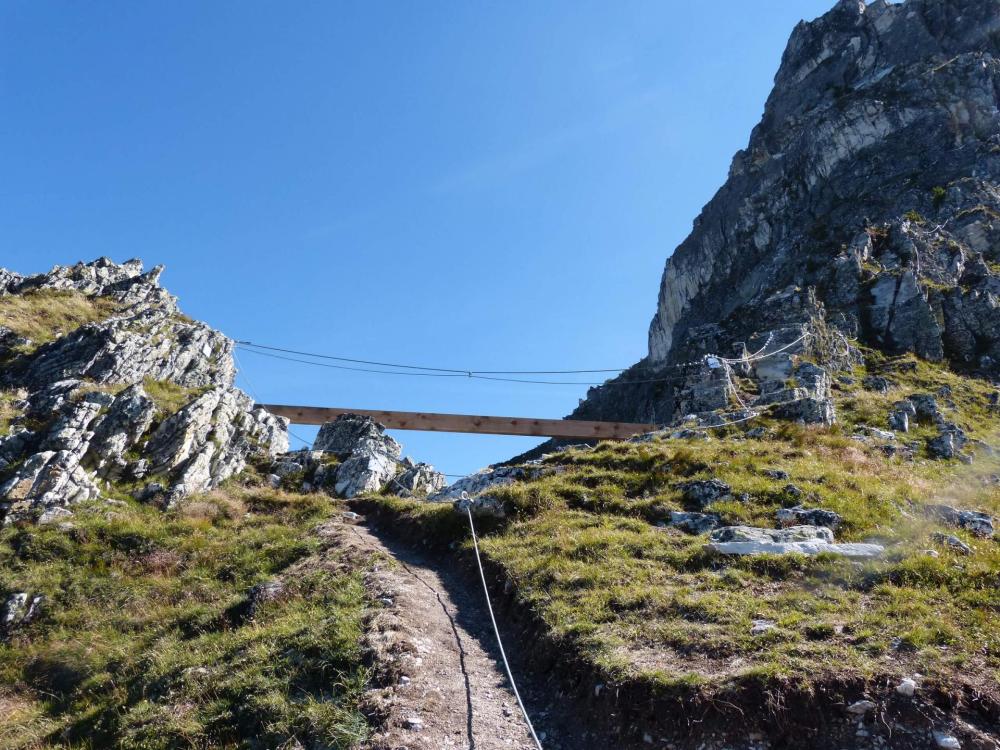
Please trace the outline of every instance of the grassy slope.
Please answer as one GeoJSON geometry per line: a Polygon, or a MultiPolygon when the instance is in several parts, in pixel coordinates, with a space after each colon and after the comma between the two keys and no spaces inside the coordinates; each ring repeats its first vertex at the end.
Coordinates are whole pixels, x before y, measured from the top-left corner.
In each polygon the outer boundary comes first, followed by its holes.
{"type": "Polygon", "coordinates": [[[0,296],[0,323],[23,337],[31,340],[33,348],[53,340],[87,323],[106,319],[119,311],[119,304],[109,298],[89,297],[73,290],[39,290],[20,295],[0,296]]]}
{"type": "MultiPolygon", "coordinates": [[[[496,491],[513,513],[513,520],[487,535],[481,547],[515,584],[519,602],[532,611],[556,641],[611,679],[639,679],[670,689],[718,695],[739,684],[792,681],[807,689],[825,680],[849,680],[921,673],[952,688],[964,684],[995,695],[1000,664],[1000,545],[930,521],[920,507],[927,502],[945,502],[1000,514],[1000,487],[989,481],[997,462],[981,457],[973,464],[891,458],[848,437],[859,423],[884,428],[890,403],[912,393],[950,386],[956,408],[945,412],[979,438],[992,436],[1000,420],[987,409],[988,386],[914,359],[887,360],[871,355],[870,371],[888,374],[898,385],[885,396],[846,386],[837,396],[841,424],[829,430],[760,421],[772,429],[764,439],[747,439],[734,429],[708,440],[660,440],[650,443],[605,443],[592,450],[574,450],[547,458],[554,473],[496,491]],[[715,504],[724,521],[774,527],[776,509],[798,503],[835,510],[846,519],[837,539],[878,541],[889,547],[884,560],[863,563],[831,557],[773,556],[726,558],[705,552],[703,538],[655,525],[685,507],[677,484],[685,479],[719,477],[750,499],[715,504]],[[934,530],[955,534],[974,547],[972,556],[960,556],[929,539],[934,530]],[[773,619],[778,627],[759,637],[749,634],[753,619],[773,619]],[[797,501],[784,488],[791,481],[808,495],[797,501]],[[787,470],[789,480],[768,478],[767,469],[787,470]]],[[[436,535],[465,535],[451,509],[382,497],[381,506],[430,527],[436,535]]],[[[918,427],[916,437],[931,431],[918,427]]]]}
{"type": "Polygon", "coordinates": [[[322,566],[297,572],[279,600],[262,604],[250,617],[245,605],[249,586],[271,579],[315,551],[319,541],[309,530],[334,512],[334,504],[320,496],[301,496],[272,490],[237,488],[190,500],[168,513],[129,502],[113,507],[100,502],[78,507],[70,527],[10,527],[0,532],[0,592],[26,591],[47,597],[42,616],[0,646],[0,705],[7,716],[0,729],[0,748],[128,746],[132,748],[258,746],[277,747],[293,740],[344,749],[366,734],[366,723],[357,706],[367,676],[361,665],[360,642],[365,599],[359,573],[322,566]]]}
{"type": "MultiPolygon", "coordinates": [[[[0,643],[0,748],[77,747],[262,747],[297,746],[350,747],[368,731],[357,705],[368,678],[362,664],[360,639],[366,603],[358,560],[309,565],[319,542],[311,529],[336,512],[336,504],[319,495],[307,496],[233,484],[227,491],[188,500],[169,513],[131,501],[124,486],[116,488],[117,505],[102,501],[76,506],[70,525],[14,526],[0,529],[0,601],[21,590],[45,598],[41,616],[0,643]],[[247,612],[248,587],[278,577],[294,564],[283,596],[247,612]]],[[[70,292],[42,292],[0,298],[0,323],[32,341],[31,349],[90,322],[105,319],[118,311],[115,303],[70,292]]],[[[146,379],[144,387],[157,404],[161,421],[204,391],[146,379]]],[[[0,430],[20,415],[14,404],[23,394],[0,392],[0,430]]],[[[117,392],[121,387],[91,385],[93,389],[117,392]]]]}

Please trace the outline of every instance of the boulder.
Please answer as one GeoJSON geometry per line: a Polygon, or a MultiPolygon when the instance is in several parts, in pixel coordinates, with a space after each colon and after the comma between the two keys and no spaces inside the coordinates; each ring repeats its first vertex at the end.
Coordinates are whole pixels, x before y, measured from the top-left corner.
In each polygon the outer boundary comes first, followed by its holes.
{"type": "Polygon", "coordinates": [[[800,525],[808,525],[828,528],[835,531],[841,524],[843,520],[839,514],[830,510],[814,508],[805,508],[800,505],[790,508],[782,508],[777,511],[777,519],[779,526],[786,527],[800,525]]]}
{"type": "Polygon", "coordinates": [[[337,470],[334,489],[337,495],[349,499],[365,493],[380,492],[396,474],[397,466],[395,459],[376,450],[368,450],[362,449],[352,455],[341,464],[337,470]]]}
{"type": "Polygon", "coordinates": [[[475,516],[484,516],[501,519],[506,518],[506,512],[501,502],[497,499],[488,495],[483,495],[473,498],[466,492],[462,492],[461,496],[452,503],[456,511],[464,514],[470,512],[475,516]]]}
{"type": "Polygon", "coordinates": [[[953,425],[944,426],[937,436],[928,440],[927,444],[928,452],[933,458],[944,459],[950,459],[959,456],[963,447],[969,442],[964,430],[953,425]]]}
{"type": "Polygon", "coordinates": [[[794,399],[781,405],[775,410],[774,415],[781,419],[809,424],[819,424],[830,426],[836,422],[836,413],[832,399],[828,398],[805,397],[794,399]]]}
{"type": "Polygon", "coordinates": [[[707,548],[717,553],[729,555],[783,554],[794,553],[812,555],[823,553],[835,554],[853,558],[877,558],[883,554],[885,548],[880,545],[861,543],[834,543],[832,530],[824,527],[808,526],[795,526],[784,529],[768,529],[743,526],[719,528],[712,532],[707,548]]]}
{"type": "Polygon", "coordinates": [[[415,463],[409,462],[408,466],[404,461],[403,470],[395,479],[395,484],[411,494],[418,495],[431,495],[443,489],[447,483],[444,475],[436,470],[431,465],[424,463],[415,463]]]}
{"type": "Polygon", "coordinates": [[[834,539],[833,533],[829,528],[802,525],[778,529],[772,529],[744,526],[729,526],[717,529],[710,536],[711,542],[766,542],[789,543],[819,541],[825,543],[832,543],[834,539]]]}
{"type": "Polygon", "coordinates": [[[730,495],[732,491],[731,487],[721,480],[715,478],[708,480],[696,480],[683,483],[677,486],[681,491],[685,502],[701,510],[713,502],[730,495]]]}
{"type": "Polygon", "coordinates": [[[944,534],[939,532],[933,532],[931,535],[932,540],[937,543],[945,546],[962,555],[971,555],[973,551],[971,547],[956,536],[948,534],[944,534]]]}
{"type": "Polygon", "coordinates": [[[670,515],[670,525],[692,534],[700,534],[708,532],[718,527],[721,521],[719,514],[712,514],[689,512],[681,512],[673,511],[670,515]]]}
{"type": "Polygon", "coordinates": [[[879,393],[886,394],[894,384],[889,380],[882,376],[868,376],[863,379],[862,384],[865,389],[879,393]]]}
{"type": "Polygon", "coordinates": [[[497,486],[508,485],[528,475],[530,471],[520,466],[497,466],[485,469],[460,479],[441,490],[431,495],[428,499],[436,502],[457,500],[461,498],[463,491],[473,497],[497,486]]]}
{"type": "Polygon", "coordinates": [[[0,632],[9,633],[19,627],[27,624],[37,617],[45,598],[39,595],[33,597],[23,591],[8,596],[0,612],[0,632]]]}
{"type": "Polygon", "coordinates": [[[967,530],[977,536],[987,538],[992,537],[994,533],[994,525],[992,516],[984,512],[959,509],[945,504],[931,504],[924,507],[927,513],[953,526],[967,530]]]}
{"type": "Polygon", "coordinates": [[[350,414],[340,416],[333,421],[325,423],[321,428],[313,445],[313,450],[344,456],[350,456],[358,449],[371,452],[375,450],[396,460],[401,454],[402,449],[396,441],[385,433],[385,427],[369,417],[350,414]]]}

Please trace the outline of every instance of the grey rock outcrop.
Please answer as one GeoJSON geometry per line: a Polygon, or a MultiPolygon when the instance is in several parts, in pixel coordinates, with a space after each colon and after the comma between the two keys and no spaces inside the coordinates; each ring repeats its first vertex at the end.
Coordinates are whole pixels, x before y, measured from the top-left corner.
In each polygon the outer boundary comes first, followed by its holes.
{"type": "Polygon", "coordinates": [[[971,555],[973,551],[971,547],[956,536],[939,532],[934,532],[930,535],[933,541],[948,547],[959,554],[966,555],[971,555]]]}
{"type": "Polygon", "coordinates": [[[938,428],[938,434],[927,441],[928,452],[931,457],[945,459],[964,457],[962,451],[970,442],[969,437],[962,428],[953,422],[949,422],[941,411],[935,397],[930,394],[914,394],[894,404],[888,418],[888,424],[891,429],[906,432],[915,424],[929,424],[938,428]]]}
{"type": "Polygon", "coordinates": [[[699,510],[703,509],[715,501],[729,496],[733,489],[724,482],[718,479],[696,480],[681,483],[678,487],[682,493],[685,502],[699,510]]]}
{"type": "Polygon", "coordinates": [[[720,524],[721,519],[718,514],[691,512],[685,512],[673,511],[670,515],[670,525],[692,534],[702,534],[717,528],[720,524]]]}
{"type": "Polygon", "coordinates": [[[742,526],[718,528],[710,534],[708,548],[718,553],[728,555],[782,554],[795,553],[809,555],[828,553],[854,558],[875,558],[881,556],[885,549],[881,545],[864,543],[835,543],[831,529],[818,526],[801,525],[782,529],[770,529],[742,526]]]}
{"type": "Polygon", "coordinates": [[[445,476],[426,463],[417,463],[408,458],[400,459],[402,449],[398,442],[385,433],[385,427],[369,417],[352,414],[345,414],[322,426],[311,451],[299,451],[278,456],[270,468],[276,486],[291,478],[299,483],[297,489],[324,491],[338,497],[353,498],[366,493],[376,493],[386,489],[405,496],[424,496],[439,491],[445,484],[445,476]]]}
{"type": "Polygon", "coordinates": [[[168,503],[186,495],[210,490],[243,469],[252,455],[273,455],[287,450],[287,422],[256,407],[248,396],[233,386],[235,367],[232,355],[233,342],[204,324],[187,319],[179,311],[175,299],[158,285],[162,267],[145,274],[140,260],[117,264],[103,258],[93,263],[55,268],[48,273],[25,277],[9,272],[0,272],[0,293],[7,295],[47,291],[73,292],[106,312],[104,318],[64,333],[40,347],[20,346],[0,369],[3,387],[19,391],[24,397],[17,404],[21,414],[0,441],[0,514],[6,522],[43,515],[56,518],[55,509],[99,497],[111,481],[148,482],[137,494],[145,498],[161,497],[168,503]],[[151,380],[187,402],[175,414],[165,413],[143,386],[151,380]]]}
{"type": "Polygon", "coordinates": [[[835,531],[844,521],[838,513],[826,509],[812,508],[805,508],[801,505],[790,508],[783,508],[778,510],[776,515],[778,524],[783,527],[790,526],[807,525],[825,527],[835,531]]]}
{"type": "Polygon", "coordinates": [[[371,443],[380,451],[398,458],[402,450],[398,443],[390,437],[385,435],[385,427],[368,417],[358,415],[348,414],[326,423],[321,428],[313,445],[313,450],[328,453],[347,456],[354,452],[361,445],[371,443]]]}
{"type": "Polygon", "coordinates": [[[21,626],[26,625],[36,618],[40,612],[45,598],[40,595],[32,596],[25,592],[18,592],[8,596],[0,612],[0,634],[7,634],[21,626]]]}
{"type": "Polygon", "coordinates": [[[445,476],[426,463],[415,463],[408,459],[401,461],[402,472],[394,479],[399,488],[413,495],[431,495],[443,489],[446,484],[445,476]]]}
{"type": "Polygon", "coordinates": [[[720,407],[731,384],[720,381],[713,392],[706,374],[688,365],[711,353],[738,360],[770,341],[768,352],[787,346],[805,332],[811,336],[768,359],[733,365],[736,375],[758,379],[760,403],[785,418],[828,423],[833,416],[823,394],[797,394],[792,368],[805,359],[836,369],[857,355],[846,341],[853,338],[890,352],[912,352],[931,360],[946,360],[962,372],[1000,377],[1000,6],[1000,0],[906,0],[900,3],[842,1],[822,17],[794,28],[760,122],[745,147],[734,156],[727,181],[695,220],[693,230],[667,260],[644,360],[604,386],[592,389],[573,417],[669,423],[695,406],[720,407]]]}
{"type": "Polygon", "coordinates": [[[984,512],[960,509],[944,504],[930,504],[925,509],[928,514],[941,520],[950,525],[967,530],[977,536],[987,538],[992,537],[994,533],[994,524],[992,516],[984,512]]]}
{"type": "Polygon", "coordinates": [[[339,497],[352,498],[364,493],[381,491],[397,473],[401,447],[393,438],[384,434],[386,428],[370,418],[348,414],[323,425],[313,446],[314,450],[335,455],[342,460],[336,472],[334,491],[339,497]]]}
{"type": "Polygon", "coordinates": [[[471,496],[476,496],[494,487],[508,485],[526,476],[524,470],[519,467],[498,466],[484,469],[461,479],[430,496],[431,501],[448,501],[460,499],[464,491],[471,496]]]}

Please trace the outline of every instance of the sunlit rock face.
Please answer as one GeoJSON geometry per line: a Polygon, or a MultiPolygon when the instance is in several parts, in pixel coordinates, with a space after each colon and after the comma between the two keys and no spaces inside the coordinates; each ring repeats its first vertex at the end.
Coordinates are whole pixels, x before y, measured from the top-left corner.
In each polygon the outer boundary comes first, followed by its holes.
{"type": "Polygon", "coordinates": [[[51,340],[39,344],[23,336],[7,335],[8,347],[0,349],[0,386],[15,415],[0,438],[0,516],[6,522],[34,518],[102,495],[113,485],[131,488],[138,498],[169,504],[185,496],[210,490],[241,471],[254,455],[268,456],[287,451],[287,423],[255,406],[251,398],[234,386],[233,342],[222,334],[179,313],[176,300],[159,285],[160,266],[147,273],[138,259],[121,264],[104,259],[27,277],[0,269],[0,297],[22,297],[23,309],[43,311],[70,295],[79,310],[92,311],[94,320],[68,330],[47,331],[51,340]],[[151,388],[170,395],[167,402],[146,391],[151,388]]]}
{"type": "Polygon", "coordinates": [[[807,354],[821,363],[847,355],[848,338],[892,352],[910,351],[932,360],[947,360],[963,371],[997,377],[1000,367],[1000,0],[910,0],[897,4],[843,0],[818,20],[800,23],[792,33],[761,120],[751,134],[748,146],[734,156],[728,179],[695,220],[693,230],[667,261],[649,334],[648,357],[611,385],[592,391],[576,417],[667,421],[677,415],[683,392],[706,377],[695,369],[674,367],[713,353],[736,358],[771,339],[771,348],[795,340],[802,332],[813,334],[785,352],[791,357],[807,354]],[[672,377],[672,382],[636,383],[658,377],[672,377]]]}

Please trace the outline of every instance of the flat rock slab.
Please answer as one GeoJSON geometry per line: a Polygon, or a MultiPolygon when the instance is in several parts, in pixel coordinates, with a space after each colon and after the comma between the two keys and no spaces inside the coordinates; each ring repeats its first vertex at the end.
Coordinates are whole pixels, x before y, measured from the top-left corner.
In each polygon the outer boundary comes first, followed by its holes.
{"type": "Polygon", "coordinates": [[[706,545],[710,549],[721,554],[732,555],[780,554],[798,553],[808,555],[816,555],[822,553],[830,553],[853,558],[877,558],[883,554],[885,548],[880,545],[864,543],[829,543],[818,539],[810,541],[789,542],[738,541],[728,542],[713,542],[706,545]]]}

